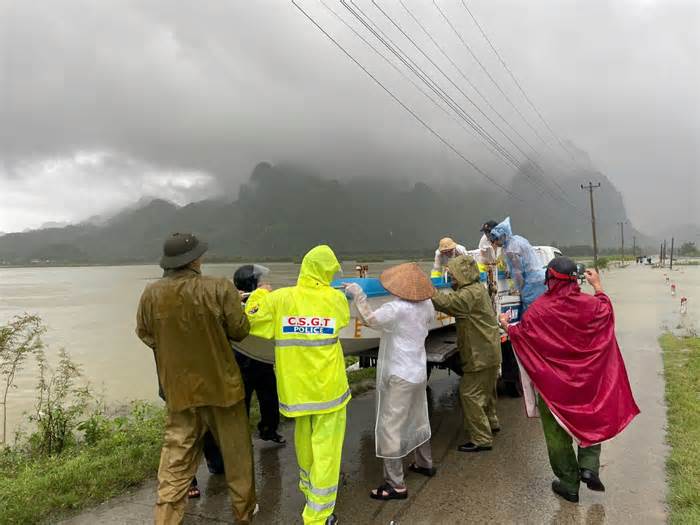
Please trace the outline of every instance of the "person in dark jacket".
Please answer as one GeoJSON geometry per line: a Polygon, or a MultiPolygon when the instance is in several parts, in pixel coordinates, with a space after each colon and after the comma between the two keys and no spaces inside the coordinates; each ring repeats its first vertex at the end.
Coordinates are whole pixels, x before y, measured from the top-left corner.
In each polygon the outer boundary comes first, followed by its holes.
{"type": "MultiPolygon", "coordinates": [[[[249,357],[235,350],[236,359],[240,367],[244,382],[246,407],[249,413],[252,396],[255,391],[259,403],[261,419],[258,425],[259,437],[265,441],[271,441],[281,445],[286,443],[286,439],[277,432],[280,421],[279,406],[276,379],[273,365],[249,357]]],[[[264,285],[262,280],[270,271],[263,266],[255,264],[242,266],[235,271],[233,278],[235,287],[243,294],[244,302],[249,294],[264,285]]]]}

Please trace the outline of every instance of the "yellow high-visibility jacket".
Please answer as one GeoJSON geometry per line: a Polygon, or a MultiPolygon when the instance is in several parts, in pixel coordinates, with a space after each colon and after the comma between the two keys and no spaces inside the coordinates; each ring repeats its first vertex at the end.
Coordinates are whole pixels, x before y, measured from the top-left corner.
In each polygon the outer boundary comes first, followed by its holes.
{"type": "Polygon", "coordinates": [[[351,398],[345,367],[344,357],[339,339],[339,332],[349,323],[350,315],[348,302],[343,292],[330,286],[333,277],[341,268],[336,256],[328,246],[322,245],[314,248],[304,257],[296,286],[270,291],[259,289],[251,294],[246,304],[246,311],[251,327],[250,334],[275,341],[275,360],[280,412],[287,417],[329,413],[343,408],[351,398]]]}

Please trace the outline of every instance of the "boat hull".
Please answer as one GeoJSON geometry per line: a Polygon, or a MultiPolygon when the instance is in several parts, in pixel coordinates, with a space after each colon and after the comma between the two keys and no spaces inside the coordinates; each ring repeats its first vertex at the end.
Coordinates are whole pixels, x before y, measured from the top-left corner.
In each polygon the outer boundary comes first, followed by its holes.
{"type": "MultiPolygon", "coordinates": [[[[351,318],[348,325],[340,331],[339,337],[345,356],[357,355],[378,348],[380,339],[380,333],[362,324],[355,305],[351,302],[350,309],[351,318]]],[[[233,343],[234,349],[251,358],[268,363],[274,364],[274,342],[251,335],[242,341],[233,343]]],[[[429,327],[431,331],[452,325],[456,321],[452,317],[437,312],[429,327]]],[[[393,298],[389,295],[378,295],[367,299],[373,310],[378,308],[393,298]]]]}

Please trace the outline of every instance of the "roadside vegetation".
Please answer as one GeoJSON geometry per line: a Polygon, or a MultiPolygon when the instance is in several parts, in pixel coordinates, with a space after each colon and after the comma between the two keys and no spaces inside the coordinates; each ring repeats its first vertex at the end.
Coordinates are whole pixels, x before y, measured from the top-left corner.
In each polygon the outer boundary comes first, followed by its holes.
{"type": "Polygon", "coordinates": [[[667,461],[667,469],[670,485],[668,500],[671,512],[670,523],[680,525],[700,523],[700,339],[696,334],[680,337],[667,333],[659,339],[664,352],[664,360],[666,391],[666,400],[668,408],[668,423],[667,440],[671,447],[671,452],[667,461]]]}
{"type": "MultiPolygon", "coordinates": [[[[0,415],[2,424],[0,438],[0,524],[23,524],[52,522],[79,509],[102,502],[157,475],[165,418],[163,405],[136,401],[127,406],[113,408],[107,407],[82,376],[80,368],[65,350],[58,351],[56,365],[50,366],[42,339],[45,329],[39,317],[24,314],[0,327],[0,415]],[[25,416],[25,427],[32,430],[17,432],[12,440],[7,436],[6,409],[11,403],[16,379],[31,359],[35,361],[37,371],[36,398],[33,410],[25,416]]],[[[373,387],[374,369],[349,371],[348,376],[353,394],[358,394],[373,387]]],[[[260,417],[258,403],[253,400],[250,417],[251,433],[256,429],[260,417]]],[[[346,358],[346,366],[354,364],[358,358],[346,358]]]]}

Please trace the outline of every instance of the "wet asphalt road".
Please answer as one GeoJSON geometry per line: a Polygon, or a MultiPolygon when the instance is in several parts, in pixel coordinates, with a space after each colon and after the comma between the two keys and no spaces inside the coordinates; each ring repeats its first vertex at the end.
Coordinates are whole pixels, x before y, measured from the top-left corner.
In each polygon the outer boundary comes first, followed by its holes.
{"type": "MultiPolygon", "coordinates": [[[[434,460],[439,473],[431,480],[412,473],[406,475],[410,496],[406,501],[376,502],[368,497],[369,490],[381,483],[381,463],[373,454],[374,393],[370,391],[354,399],[349,406],[339,497],[336,512],[344,524],[482,524],[486,523],[561,524],[639,524],[666,522],[664,460],[667,452],[664,440],[665,414],[661,354],[656,340],[663,326],[676,324],[675,299],[671,298],[661,272],[645,268],[631,268],[604,276],[604,283],[615,304],[619,338],[635,395],[642,413],[621,436],[603,446],[601,476],[609,491],[601,495],[581,488],[581,503],[575,506],[552,495],[549,487],[553,477],[547,461],[546,450],[539,420],[526,418],[521,399],[500,398],[499,411],[503,431],[497,436],[493,452],[466,455],[455,450],[464,439],[457,391],[458,376],[435,372],[429,383],[434,460]]],[[[290,424],[281,430],[291,443],[281,448],[255,440],[256,480],[261,511],[254,523],[264,524],[299,524],[303,498],[297,488],[297,470],[292,442],[293,429],[290,424]]],[[[151,523],[156,482],[147,482],[142,488],[65,522],[72,524],[151,523]]],[[[231,523],[231,512],[223,478],[210,476],[203,465],[198,473],[203,498],[190,503],[185,524],[231,523]]],[[[700,297],[700,290],[685,290],[685,295],[700,297]]],[[[679,287],[684,282],[678,273],[679,287]]]]}

